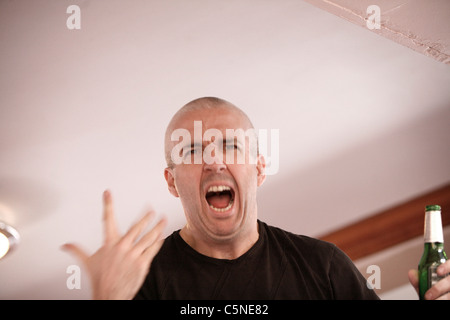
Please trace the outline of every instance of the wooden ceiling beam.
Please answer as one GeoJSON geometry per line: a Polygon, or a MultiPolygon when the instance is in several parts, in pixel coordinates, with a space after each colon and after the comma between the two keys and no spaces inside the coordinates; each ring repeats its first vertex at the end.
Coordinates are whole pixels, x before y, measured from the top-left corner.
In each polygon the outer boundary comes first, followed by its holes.
{"type": "Polygon", "coordinates": [[[426,205],[436,204],[442,206],[442,220],[443,226],[450,225],[450,183],[433,191],[410,200],[406,202],[357,222],[326,234],[319,237],[320,239],[334,243],[348,255],[352,260],[356,260],[411,239],[418,236],[423,235],[424,221],[424,210],[426,205]]]}

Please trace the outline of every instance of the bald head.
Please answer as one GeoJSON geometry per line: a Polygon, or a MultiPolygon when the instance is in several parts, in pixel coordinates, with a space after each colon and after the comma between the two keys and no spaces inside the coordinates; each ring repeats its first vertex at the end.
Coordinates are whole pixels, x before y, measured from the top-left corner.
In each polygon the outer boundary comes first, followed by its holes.
{"type": "Polygon", "coordinates": [[[233,113],[246,123],[246,128],[254,128],[253,125],[247,115],[239,108],[227,101],[216,97],[203,97],[194,100],[188,103],[178,110],[172,118],[167,127],[165,135],[165,156],[168,167],[172,167],[173,163],[171,157],[171,135],[173,131],[179,127],[180,122],[191,115],[192,113],[196,112],[207,111],[205,112],[217,111],[218,115],[222,111],[228,111],[233,113]]]}

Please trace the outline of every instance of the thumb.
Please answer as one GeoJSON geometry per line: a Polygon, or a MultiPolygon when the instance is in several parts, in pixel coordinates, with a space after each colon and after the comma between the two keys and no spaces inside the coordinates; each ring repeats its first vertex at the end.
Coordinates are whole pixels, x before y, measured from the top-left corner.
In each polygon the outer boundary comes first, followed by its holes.
{"type": "Polygon", "coordinates": [[[418,270],[414,269],[412,269],[408,271],[408,277],[411,284],[415,289],[418,294],[419,292],[419,287],[418,289],[419,281],[418,270]]]}
{"type": "Polygon", "coordinates": [[[87,260],[89,257],[89,255],[83,250],[79,247],[77,245],[68,243],[61,246],[61,249],[76,257],[76,258],[84,264],[86,264],[87,260]]]}

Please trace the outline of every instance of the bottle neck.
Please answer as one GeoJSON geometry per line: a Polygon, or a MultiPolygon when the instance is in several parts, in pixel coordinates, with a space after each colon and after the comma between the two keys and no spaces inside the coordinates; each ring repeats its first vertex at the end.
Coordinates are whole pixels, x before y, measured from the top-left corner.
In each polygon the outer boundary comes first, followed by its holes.
{"type": "Polygon", "coordinates": [[[444,249],[444,243],[438,242],[431,243],[429,242],[425,242],[424,245],[425,250],[431,251],[443,251],[444,249]]]}
{"type": "Polygon", "coordinates": [[[425,213],[424,234],[424,243],[443,243],[444,241],[443,237],[443,233],[441,217],[441,211],[428,211],[425,213]]]}

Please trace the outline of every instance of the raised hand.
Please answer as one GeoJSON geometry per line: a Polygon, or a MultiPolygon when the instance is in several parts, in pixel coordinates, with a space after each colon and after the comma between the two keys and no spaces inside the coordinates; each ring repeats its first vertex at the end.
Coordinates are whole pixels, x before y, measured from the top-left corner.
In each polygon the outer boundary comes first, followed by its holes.
{"type": "Polygon", "coordinates": [[[148,272],[150,266],[153,259],[160,249],[163,243],[161,239],[162,232],[166,224],[166,219],[162,219],[149,231],[139,239],[138,238],[154,216],[154,212],[151,211],[147,213],[122,236],[119,234],[115,220],[111,192],[105,191],[103,195],[104,212],[103,210],[104,240],[103,246],[98,249],[94,254],[90,256],[83,250],[79,247],[73,244],[65,244],[62,248],[77,257],[87,270],[90,276],[94,299],[132,299],[140,288],[148,272]]]}

